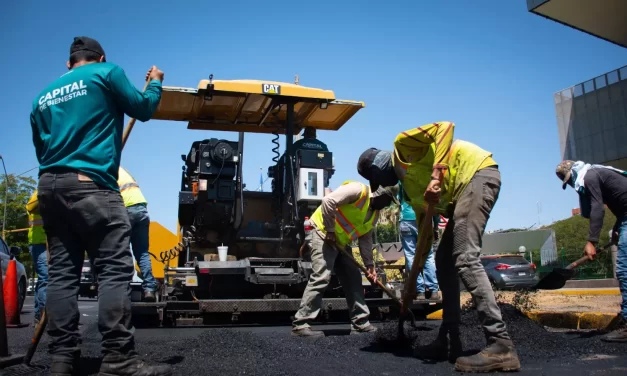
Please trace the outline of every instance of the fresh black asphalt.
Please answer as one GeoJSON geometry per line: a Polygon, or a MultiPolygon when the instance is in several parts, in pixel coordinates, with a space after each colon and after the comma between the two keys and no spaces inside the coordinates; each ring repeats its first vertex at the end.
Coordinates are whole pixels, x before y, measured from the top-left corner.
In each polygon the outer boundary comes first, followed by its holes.
{"type": "MultiPolygon", "coordinates": [[[[136,329],[137,351],[150,362],[165,362],[172,365],[176,375],[383,375],[457,375],[452,364],[447,362],[431,363],[417,359],[410,348],[393,349],[377,340],[381,335],[349,335],[349,324],[321,326],[327,335],[323,338],[309,339],[291,337],[289,325],[216,328],[148,328],[136,329]]],[[[522,366],[521,375],[627,375],[627,344],[608,344],[601,341],[598,333],[551,333],[521,315],[510,307],[503,306],[502,310],[511,335],[516,345],[522,366]]],[[[81,312],[82,352],[81,375],[97,375],[100,359],[99,335],[97,327],[97,300],[81,300],[78,305],[81,312]]],[[[462,338],[465,353],[471,354],[480,350],[486,344],[475,311],[463,313],[462,338]]],[[[44,335],[33,360],[33,368],[18,366],[0,370],[0,375],[46,375],[50,362],[47,352],[48,337],[44,335]]],[[[437,335],[438,321],[418,321],[418,330],[407,330],[409,336],[414,338],[413,345],[426,344],[437,335]]],[[[8,330],[11,353],[26,353],[33,331],[31,327],[8,330]]],[[[396,322],[374,324],[382,329],[384,336],[396,336],[396,322]]],[[[22,317],[23,322],[32,323],[32,298],[28,297],[22,317]]]]}

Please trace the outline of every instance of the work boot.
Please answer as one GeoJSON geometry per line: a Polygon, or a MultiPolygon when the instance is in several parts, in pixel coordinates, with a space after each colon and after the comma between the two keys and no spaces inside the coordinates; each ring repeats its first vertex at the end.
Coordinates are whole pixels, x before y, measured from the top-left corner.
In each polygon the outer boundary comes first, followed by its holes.
{"type": "Polygon", "coordinates": [[[479,353],[472,356],[458,358],[455,365],[455,370],[463,372],[488,372],[499,371],[503,372],[520,370],[520,362],[512,341],[498,338],[489,338],[487,346],[479,353]]]}
{"type": "Polygon", "coordinates": [[[375,333],[378,329],[374,326],[372,324],[368,323],[366,326],[362,327],[358,327],[352,326],[351,330],[350,335],[365,333],[375,333]]]}
{"type": "Polygon", "coordinates": [[[143,300],[147,302],[155,302],[156,300],[155,292],[151,291],[144,291],[144,293],[143,300]]]}
{"type": "Polygon", "coordinates": [[[416,294],[416,300],[425,300],[426,298],[426,296],[424,292],[420,292],[416,294]]]}
{"type": "Polygon", "coordinates": [[[439,291],[432,291],[430,296],[429,299],[432,300],[437,300],[441,299],[439,291]]]}
{"type": "Polygon", "coordinates": [[[620,317],[618,324],[616,329],[600,339],[603,341],[606,342],[627,342],[627,322],[624,318],[620,317]]]}
{"type": "Polygon", "coordinates": [[[75,374],[73,364],[64,362],[53,361],[51,366],[50,373],[51,376],[72,376],[75,374]]]}
{"type": "Polygon", "coordinates": [[[443,325],[439,330],[438,335],[434,341],[424,346],[418,346],[414,351],[414,356],[420,359],[425,359],[429,360],[442,361],[448,360],[453,363],[461,355],[462,349],[462,345],[459,333],[459,329],[456,327],[452,327],[448,328],[443,325]]]}
{"type": "Polygon", "coordinates": [[[114,356],[110,357],[105,356],[100,367],[99,376],[170,376],[173,372],[171,366],[165,364],[155,365],[150,365],[143,361],[136,355],[125,357],[114,356]]]}
{"type": "Polygon", "coordinates": [[[324,332],[320,331],[315,331],[310,328],[312,327],[304,327],[306,328],[296,329],[292,329],[292,335],[294,336],[309,337],[323,337],[325,336],[324,332]]]}

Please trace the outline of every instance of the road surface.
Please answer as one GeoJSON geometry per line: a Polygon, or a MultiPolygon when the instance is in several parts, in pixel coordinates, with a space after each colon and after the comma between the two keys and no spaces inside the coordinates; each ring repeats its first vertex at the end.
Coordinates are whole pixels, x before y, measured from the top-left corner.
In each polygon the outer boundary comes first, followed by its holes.
{"type": "MultiPolygon", "coordinates": [[[[322,326],[328,337],[316,339],[303,339],[290,336],[290,325],[255,327],[203,328],[136,328],[137,351],[145,358],[154,362],[166,362],[173,366],[176,375],[204,375],[208,374],[243,375],[335,375],[348,374],[371,375],[459,375],[448,361],[434,364],[414,358],[411,351],[393,352],[379,343],[372,334],[350,336],[348,324],[322,326]]],[[[505,317],[516,344],[523,368],[519,375],[627,375],[627,344],[603,344],[595,334],[582,334],[548,333],[534,323],[505,317]]],[[[98,301],[80,299],[79,304],[83,337],[81,366],[83,375],[97,375],[100,359],[100,335],[97,328],[98,301]]],[[[14,367],[0,371],[0,375],[46,375],[50,362],[47,352],[48,339],[45,334],[32,362],[37,368],[14,367]]],[[[476,322],[465,323],[462,338],[467,354],[477,352],[485,342],[476,322]]],[[[9,342],[12,353],[25,353],[33,331],[33,326],[9,330],[9,342]]],[[[439,321],[419,322],[420,330],[415,332],[421,344],[434,338],[439,321]]],[[[32,324],[32,298],[28,296],[21,321],[32,324]]],[[[385,329],[395,328],[395,324],[374,323],[385,329]]]]}

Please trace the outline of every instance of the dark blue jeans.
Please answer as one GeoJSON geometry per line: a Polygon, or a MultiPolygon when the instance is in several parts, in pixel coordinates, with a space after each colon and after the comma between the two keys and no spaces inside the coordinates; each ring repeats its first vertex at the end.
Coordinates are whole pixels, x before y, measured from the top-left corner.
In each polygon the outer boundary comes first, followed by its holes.
{"type": "Polygon", "coordinates": [[[38,190],[40,209],[48,241],[50,257],[48,290],[47,294],[48,334],[50,338],[49,350],[53,361],[70,362],[80,354],[79,313],[77,302],[80,276],[86,251],[98,276],[99,311],[98,316],[99,329],[102,335],[102,351],[106,359],[112,357],[116,358],[134,353],[134,339],[131,321],[130,284],[133,274],[133,261],[130,249],[130,223],[120,193],[102,187],[91,181],[80,181],[77,172],[55,172],[40,175],[38,190]]]}
{"type": "Polygon", "coordinates": [[[143,280],[142,285],[143,291],[155,291],[157,286],[156,281],[152,273],[151,262],[149,252],[149,230],[150,220],[146,204],[137,204],[127,207],[127,210],[131,226],[131,235],[130,239],[132,252],[139,267],[143,280]]]}
{"type": "Polygon", "coordinates": [[[41,315],[46,303],[46,297],[48,281],[48,269],[46,248],[46,244],[31,244],[29,247],[29,252],[32,259],[34,268],[37,275],[37,281],[34,294],[34,316],[36,320],[41,320],[41,315]]]}

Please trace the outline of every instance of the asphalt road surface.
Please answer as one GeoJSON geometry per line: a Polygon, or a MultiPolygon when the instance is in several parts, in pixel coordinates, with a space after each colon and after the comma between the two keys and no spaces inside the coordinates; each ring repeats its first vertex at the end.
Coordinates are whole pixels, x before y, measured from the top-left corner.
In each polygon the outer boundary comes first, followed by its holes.
{"type": "MultiPolygon", "coordinates": [[[[212,374],[235,375],[325,375],[355,374],[364,375],[456,375],[453,365],[447,362],[433,363],[417,359],[410,349],[398,351],[380,343],[381,334],[349,335],[349,324],[322,325],[327,337],[317,339],[304,339],[290,336],[290,325],[216,328],[136,328],[137,351],[150,362],[164,362],[172,365],[176,375],[203,375],[212,374]]],[[[595,333],[550,333],[525,318],[511,316],[511,312],[504,311],[504,316],[516,345],[522,364],[520,375],[627,375],[627,344],[604,344],[595,333]]],[[[100,361],[100,336],[97,326],[98,302],[94,300],[82,300],[78,301],[81,314],[82,350],[81,375],[97,375],[100,361]]],[[[27,297],[21,322],[30,323],[30,328],[8,329],[9,343],[12,353],[26,353],[34,329],[32,325],[32,297],[27,297]]],[[[48,338],[44,335],[33,360],[33,368],[18,366],[0,370],[0,375],[46,375],[51,361],[47,353],[48,338]]],[[[478,351],[486,343],[476,320],[476,311],[464,315],[462,333],[465,353],[471,354],[478,351]]],[[[415,337],[414,345],[426,343],[435,337],[438,321],[419,321],[419,330],[407,334],[415,337]]],[[[383,336],[394,332],[396,324],[392,323],[374,323],[382,329],[383,336]]]]}

